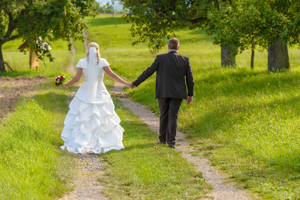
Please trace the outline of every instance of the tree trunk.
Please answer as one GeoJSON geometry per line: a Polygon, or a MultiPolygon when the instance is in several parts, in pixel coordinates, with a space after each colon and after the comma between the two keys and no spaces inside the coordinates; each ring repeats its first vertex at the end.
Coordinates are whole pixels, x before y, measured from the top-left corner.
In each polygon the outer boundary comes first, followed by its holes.
{"type": "Polygon", "coordinates": [[[273,72],[283,70],[289,70],[290,68],[289,57],[288,53],[288,49],[287,44],[285,44],[279,39],[278,38],[274,44],[269,46],[268,51],[268,70],[273,72]]]}
{"type": "Polygon", "coordinates": [[[235,57],[237,50],[237,48],[230,45],[222,45],[221,48],[221,63],[222,67],[231,66],[236,66],[236,55],[235,57]]]}
{"type": "Polygon", "coordinates": [[[3,56],[2,51],[2,45],[0,45],[0,72],[5,72],[5,68],[3,56]]]}
{"type": "Polygon", "coordinates": [[[255,52],[253,48],[252,47],[251,56],[251,69],[254,69],[254,60],[255,52]]]}

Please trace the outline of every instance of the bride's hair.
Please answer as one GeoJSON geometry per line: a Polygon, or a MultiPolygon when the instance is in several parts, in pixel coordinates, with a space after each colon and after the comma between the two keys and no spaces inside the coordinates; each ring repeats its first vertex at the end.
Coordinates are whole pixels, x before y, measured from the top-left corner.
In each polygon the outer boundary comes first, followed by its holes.
{"type": "Polygon", "coordinates": [[[89,48],[91,47],[95,47],[96,48],[96,52],[98,63],[100,62],[100,58],[101,58],[99,51],[99,45],[97,43],[93,42],[92,42],[90,43],[89,43],[86,54],[86,57],[88,60],[89,56],[89,48]]]}

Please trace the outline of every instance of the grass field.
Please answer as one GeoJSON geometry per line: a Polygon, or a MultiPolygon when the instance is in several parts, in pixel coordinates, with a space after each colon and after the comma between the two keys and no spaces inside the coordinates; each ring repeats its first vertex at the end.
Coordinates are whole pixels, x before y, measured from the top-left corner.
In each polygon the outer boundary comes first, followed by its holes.
{"type": "MultiPolygon", "coordinates": [[[[1,122],[0,131],[0,189],[0,199],[56,199],[71,189],[70,184],[76,164],[76,156],[59,149],[63,142],[60,138],[60,135],[68,108],[66,102],[67,93],[75,88],[66,89],[54,87],[53,82],[37,86],[35,96],[22,97],[12,113],[6,119],[1,122]]],[[[200,175],[188,161],[182,159],[178,153],[164,146],[156,145],[157,135],[131,113],[123,108],[116,99],[116,110],[122,120],[122,125],[126,130],[124,137],[124,144],[127,148],[123,151],[113,151],[104,155],[108,162],[106,175],[102,180],[107,186],[104,193],[113,199],[190,199],[201,198],[210,192],[211,187],[202,180],[200,175]]],[[[16,72],[3,73],[4,76],[35,76],[40,74],[51,78],[57,75],[67,75],[67,81],[73,76],[65,70],[71,59],[70,53],[66,50],[64,44],[56,48],[53,44],[53,55],[57,57],[54,63],[50,63],[53,69],[49,70],[44,65],[39,72],[29,70],[26,55],[15,60],[16,55],[22,55],[14,50],[18,45],[18,40],[5,47],[5,60],[16,65],[12,65],[16,72]]],[[[84,44],[79,41],[75,41],[76,54],[75,59],[75,66],[79,59],[85,56],[84,44]]],[[[107,87],[112,87],[113,81],[105,76],[105,83],[107,87]]],[[[6,90],[6,86],[0,89],[6,90]]]]}
{"type": "MultiPolygon", "coordinates": [[[[76,161],[74,155],[65,153],[58,149],[62,142],[60,135],[62,129],[65,116],[68,109],[66,101],[66,90],[54,86],[54,77],[58,75],[65,75],[70,79],[70,74],[67,70],[71,60],[71,54],[67,49],[67,43],[60,41],[51,44],[52,49],[51,52],[56,59],[52,62],[46,59],[40,62],[40,70],[38,71],[29,69],[29,54],[24,54],[17,51],[17,48],[22,44],[22,40],[15,40],[5,44],[3,47],[5,60],[16,72],[5,72],[0,74],[0,76],[8,76],[12,77],[21,76],[33,76],[42,75],[53,79],[53,81],[40,85],[36,85],[35,89],[36,93],[32,96],[22,96],[14,109],[12,113],[8,114],[6,118],[0,122],[0,199],[54,199],[61,196],[72,188],[69,184],[72,178],[73,169],[76,165],[76,161]]],[[[4,90],[10,85],[0,88],[0,92],[4,90]]]]}
{"type": "MultiPolygon", "coordinates": [[[[194,101],[190,106],[183,103],[179,118],[179,129],[185,132],[196,148],[204,152],[211,162],[230,176],[232,180],[242,183],[243,187],[257,194],[259,199],[300,199],[300,164],[299,107],[300,93],[298,85],[300,81],[300,50],[296,48],[289,48],[291,72],[281,73],[267,73],[267,52],[256,52],[255,69],[250,71],[250,52],[247,51],[237,57],[237,68],[220,68],[220,47],[212,45],[211,39],[202,30],[182,30],[175,33],[181,42],[180,53],[190,57],[195,80],[195,92],[194,101]]],[[[71,154],[65,154],[57,148],[62,144],[60,136],[67,107],[65,100],[68,90],[53,88],[53,82],[38,86],[37,93],[32,97],[24,97],[17,105],[14,112],[1,122],[0,133],[0,199],[55,199],[69,189],[67,183],[70,179],[75,162],[71,154]]],[[[123,121],[121,125],[125,128],[124,138],[125,150],[110,152],[103,156],[108,160],[106,185],[105,193],[115,199],[171,199],[194,198],[203,196],[210,189],[205,183],[194,177],[198,176],[192,167],[175,152],[156,144],[157,136],[115,100],[118,114],[123,121]],[[174,196],[165,192],[184,191],[174,196]]],[[[134,40],[129,31],[130,26],[118,16],[116,28],[114,19],[107,15],[102,15],[88,19],[89,28],[88,33],[90,41],[96,41],[100,46],[101,56],[107,59],[113,70],[128,81],[134,81],[153,61],[156,55],[150,54],[146,44],[130,45],[134,40]]],[[[71,78],[66,69],[72,59],[64,41],[51,44],[56,61],[52,63],[45,61],[46,65],[41,62],[40,72],[29,71],[28,54],[23,55],[15,50],[22,44],[17,40],[4,45],[4,58],[17,72],[0,74],[6,76],[35,76],[41,74],[50,78],[63,74],[71,78]]],[[[154,99],[154,90],[155,78],[154,75],[134,90],[127,89],[133,99],[150,107],[154,112],[158,113],[157,103],[154,99]]],[[[76,53],[75,62],[84,57],[83,42],[75,41],[76,53]]],[[[113,82],[106,77],[106,84],[111,87],[113,82]]],[[[158,53],[167,53],[167,47],[158,53]]]]}
{"type": "MultiPolygon", "coordinates": [[[[250,54],[249,50],[237,56],[237,68],[220,68],[220,47],[213,45],[211,40],[202,30],[182,30],[175,33],[181,42],[180,53],[190,58],[195,80],[195,91],[194,102],[189,106],[183,103],[179,118],[179,129],[185,132],[199,151],[205,151],[205,155],[211,159],[213,164],[218,166],[231,176],[233,180],[241,182],[246,188],[258,194],[263,199],[300,199],[300,155],[299,116],[300,110],[299,103],[300,97],[299,84],[300,80],[299,65],[300,60],[299,49],[290,47],[289,52],[291,67],[291,72],[283,73],[267,73],[267,52],[256,52],[255,63],[255,70],[250,70],[250,54]]],[[[130,25],[118,18],[118,24],[115,28],[113,17],[107,16],[99,16],[94,19],[88,19],[90,41],[95,41],[100,45],[101,55],[108,60],[114,70],[128,81],[134,81],[153,61],[156,55],[151,55],[146,44],[142,44],[132,47],[130,42],[134,41],[129,32],[130,25]]],[[[154,99],[154,91],[155,77],[153,76],[140,86],[132,91],[128,89],[133,99],[147,105],[157,113],[159,112],[157,103],[154,99]]],[[[167,46],[160,53],[167,53],[167,46]]]]}
{"type": "Polygon", "coordinates": [[[4,44],[2,48],[3,51],[4,61],[6,61],[15,72],[11,72],[8,68],[6,73],[0,73],[0,75],[5,76],[9,76],[13,77],[20,76],[32,76],[43,75],[47,77],[54,77],[63,73],[66,75],[69,75],[66,69],[70,65],[71,59],[71,53],[72,52],[68,51],[67,42],[59,40],[50,44],[52,50],[50,50],[54,58],[54,62],[50,62],[48,58],[44,58],[44,60],[39,60],[39,72],[35,68],[30,71],[29,62],[29,52],[23,53],[18,51],[18,47],[23,43],[21,39],[15,39],[17,40],[10,41],[4,44]]]}
{"type": "Polygon", "coordinates": [[[138,199],[158,199],[162,200],[177,199],[201,199],[206,193],[210,192],[211,187],[203,180],[198,177],[202,177],[188,161],[182,158],[179,152],[174,151],[165,145],[157,144],[157,134],[148,128],[147,125],[143,124],[139,118],[127,110],[123,108],[121,103],[118,100],[114,99],[116,111],[122,120],[121,125],[125,130],[123,141],[125,149],[120,151],[113,151],[101,156],[108,160],[107,170],[105,175],[100,182],[105,183],[106,187],[103,192],[111,198],[115,200],[138,199]]]}
{"type": "Polygon", "coordinates": [[[69,184],[72,177],[73,168],[77,165],[73,155],[65,153],[58,149],[62,142],[59,136],[63,125],[65,115],[67,108],[65,91],[61,88],[54,88],[53,83],[51,82],[36,86],[36,93],[32,96],[23,96],[16,106],[14,110],[5,120],[1,121],[0,128],[0,199],[54,199],[63,195],[63,193],[71,189],[69,184]]]}

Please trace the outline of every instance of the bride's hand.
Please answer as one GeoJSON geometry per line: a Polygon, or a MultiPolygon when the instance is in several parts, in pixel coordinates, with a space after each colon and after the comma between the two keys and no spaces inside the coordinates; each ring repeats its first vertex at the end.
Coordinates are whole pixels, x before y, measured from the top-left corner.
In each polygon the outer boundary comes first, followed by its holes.
{"type": "Polygon", "coordinates": [[[65,83],[62,83],[62,87],[65,88],[67,87],[65,83]]]}
{"type": "Polygon", "coordinates": [[[132,86],[130,85],[132,84],[128,82],[127,81],[125,85],[128,87],[132,86]]]}
{"type": "Polygon", "coordinates": [[[131,83],[126,83],[126,84],[129,88],[133,89],[137,86],[133,85],[132,81],[131,83]]]}

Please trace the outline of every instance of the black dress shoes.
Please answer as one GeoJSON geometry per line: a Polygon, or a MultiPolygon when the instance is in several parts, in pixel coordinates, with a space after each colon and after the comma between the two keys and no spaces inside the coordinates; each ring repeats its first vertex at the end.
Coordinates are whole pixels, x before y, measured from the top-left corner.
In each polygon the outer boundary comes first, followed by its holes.
{"type": "Polygon", "coordinates": [[[175,149],[175,146],[174,145],[170,145],[168,144],[169,147],[173,149],[175,149]]]}

